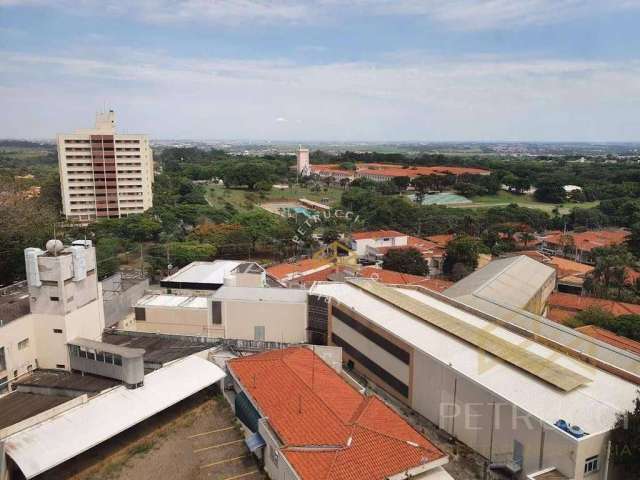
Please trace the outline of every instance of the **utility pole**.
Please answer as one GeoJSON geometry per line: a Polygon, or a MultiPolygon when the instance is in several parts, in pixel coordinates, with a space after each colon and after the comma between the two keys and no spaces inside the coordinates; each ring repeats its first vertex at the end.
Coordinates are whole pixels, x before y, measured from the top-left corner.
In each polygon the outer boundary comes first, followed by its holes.
{"type": "Polygon", "coordinates": [[[141,278],[144,278],[144,246],[141,242],[140,249],[140,264],[141,274],[141,278]]]}

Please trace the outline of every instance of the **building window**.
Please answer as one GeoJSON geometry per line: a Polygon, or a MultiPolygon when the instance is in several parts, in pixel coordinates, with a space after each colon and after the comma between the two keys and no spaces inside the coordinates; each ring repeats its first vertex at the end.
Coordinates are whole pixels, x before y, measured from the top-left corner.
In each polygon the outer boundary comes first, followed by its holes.
{"type": "Polygon", "coordinates": [[[59,301],[59,297],[55,296],[51,296],[50,299],[52,301],[59,301]]]}
{"type": "Polygon", "coordinates": [[[8,392],[8,377],[4,377],[0,378],[0,394],[2,394],[8,392]]]}
{"type": "Polygon", "coordinates": [[[263,326],[254,326],[254,340],[259,341],[264,341],[265,339],[265,327],[263,326]]]}
{"type": "Polygon", "coordinates": [[[65,369],[65,365],[63,364],[56,364],[56,368],[61,369],[65,369]]]}
{"type": "Polygon", "coordinates": [[[114,363],[115,365],[120,366],[122,365],[122,360],[121,356],[113,354],[114,363]]]}
{"type": "Polygon", "coordinates": [[[5,352],[4,347],[0,347],[0,371],[2,371],[6,370],[6,363],[5,352]]]}
{"type": "Polygon", "coordinates": [[[27,338],[19,342],[18,343],[18,350],[22,350],[28,347],[29,345],[29,339],[27,338]]]}
{"type": "Polygon", "coordinates": [[[62,334],[63,333],[62,329],[53,329],[53,332],[58,334],[62,334]]]}
{"type": "Polygon", "coordinates": [[[593,473],[598,471],[599,469],[599,458],[598,455],[587,458],[585,461],[584,473],[587,474],[593,473]]]}
{"type": "Polygon", "coordinates": [[[138,321],[145,321],[146,319],[146,309],[143,307],[136,307],[134,308],[135,316],[135,320],[138,321]]]}
{"type": "Polygon", "coordinates": [[[221,309],[221,302],[217,301],[212,301],[212,324],[216,324],[217,325],[222,323],[222,317],[221,319],[222,314],[221,309]]]}

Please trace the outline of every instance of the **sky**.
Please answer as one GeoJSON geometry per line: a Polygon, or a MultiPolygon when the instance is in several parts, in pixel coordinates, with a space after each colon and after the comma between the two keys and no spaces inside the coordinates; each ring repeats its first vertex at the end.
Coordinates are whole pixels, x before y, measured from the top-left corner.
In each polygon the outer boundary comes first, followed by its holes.
{"type": "Polygon", "coordinates": [[[0,138],[52,138],[58,133],[91,127],[97,110],[115,109],[119,132],[148,133],[154,139],[238,139],[264,141],[640,141],[640,0],[106,0],[0,0],[0,138]]]}

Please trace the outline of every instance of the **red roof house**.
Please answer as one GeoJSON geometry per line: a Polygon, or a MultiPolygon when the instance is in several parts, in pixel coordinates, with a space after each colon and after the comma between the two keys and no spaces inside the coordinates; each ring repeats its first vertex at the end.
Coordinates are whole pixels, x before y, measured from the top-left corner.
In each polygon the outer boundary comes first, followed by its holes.
{"type": "MultiPolygon", "coordinates": [[[[268,449],[277,449],[279,455],[283,455],[298,477],[304,480],[384,480],[393,475],[404,472],[415,475],[434,469],[442,469],[441,465],[448,462],[446,455],[418,432],[377,397],[363,395],[348,383],[308,347],[293,347],[232,360],[228,363],[231,374],[256,409],[262,419],[277,438],[279,445],[270,445],[265,437],[268,449]]],[[[265,455],[267,473],[280,473],[284,462],[273,463],[270,455],[265,455]]],[[[264,433],[264,424],[260,431],[264,433]]]]}

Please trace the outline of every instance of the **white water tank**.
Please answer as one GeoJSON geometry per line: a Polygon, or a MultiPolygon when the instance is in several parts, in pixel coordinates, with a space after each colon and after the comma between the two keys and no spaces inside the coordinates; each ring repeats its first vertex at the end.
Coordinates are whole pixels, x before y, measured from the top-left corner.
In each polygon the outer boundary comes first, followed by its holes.
{"type": "Polygon", "coordinates": [[[42,284],[40,278],[38,264],[38,256],[42,255],[45,252],[38,248],[31,247],[24,250],[25,258],[25,264],[26,270],[27,282],[30,287],[40,287],[42,284]]]}
{"type": "Polygon", "coordinates": [[[56,255],[61,252],[64,248],[63,242],[57,239],[52,239],[46,242],[46,251],[52,255],[56,255]]]}

